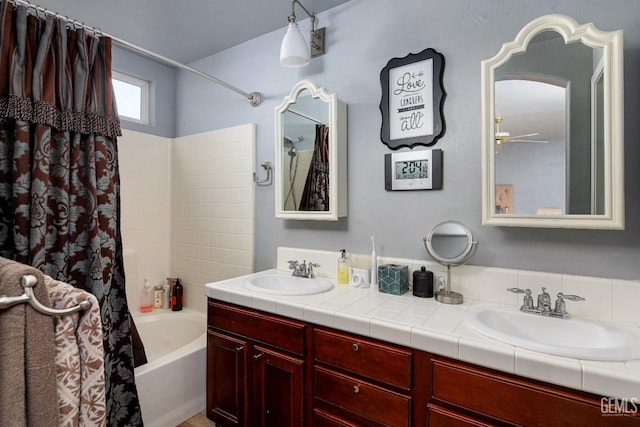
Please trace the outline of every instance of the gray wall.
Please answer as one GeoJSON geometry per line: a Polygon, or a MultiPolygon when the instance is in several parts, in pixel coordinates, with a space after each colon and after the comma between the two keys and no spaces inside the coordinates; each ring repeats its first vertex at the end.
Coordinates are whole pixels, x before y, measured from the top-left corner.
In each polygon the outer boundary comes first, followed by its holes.
{"type": "Polygon", "coordinates": [[[123,128],[155,135],[172,138],[175,136],[175,88],[176,72],[173,68],[168,67],[119,47],[114,43],[112,50],[112,69],[150,82],[150,122],[148,126],[124,120],[120,120],[123,128]]]}
{"type": "MultiPolygon", "coordinates": [[[[349,196],[348,217],[336,223],[285,221],[274,218],[274,186],[256,187],[256,270],[274,267],[277,246],[304,247],[337,251],[341,248],[365,253],[370,251],[370,235],[375,235],[379,255],[428,259],[422,243],[430,228],[442,220],[455,219],[467,224],[481,244],[470,264],[620,278],[638,278],[640,253],[640,200],[637,196],[640,184],[640,169],[636,165],[640,150],[636,142],[639,134],[640,82],[637,78],[640,41],[639,11],[634,0],[603,1],[599,0],[447,0],[352,0],[346,4],[321,14],[317,23],[328,28],[328,52],[303,69],[285,69],[277,62],[287,13],[283,10],[283,29],[255,39],[191,65],[238,86],[246,91],[259,91],[266,98],[260,106],[253,108],[239,95],[181,71],[177,74],[176,135],[180,136],[252,122],[257,124],[257,163],[274,160],[274,109],[298,80],[309,79],[339,95],[348,105],[349,168],[348,178],[349,196]],[[570,15],[580,23],[593,22],[602,30],[624,29],[625,59],[626,206],[627,226],[626,231],[600,231],[481,227],[480,98],[480,61],[495,55],[504,42],[511,41],[526,23],[549,12],[570,15]],[[391,151],[380,142],[380,71],[391,58],[419,52],[431,46],[445,56],[444,83],[447,94],[444,111],[447,128],[445,136],[433,147],[444,151],[444,189],[430,192],[388,192],[384,191],[383,156],[391,151]]],[[[308,28],[308,21],[302,21],[301,28],[308,28]]]]}

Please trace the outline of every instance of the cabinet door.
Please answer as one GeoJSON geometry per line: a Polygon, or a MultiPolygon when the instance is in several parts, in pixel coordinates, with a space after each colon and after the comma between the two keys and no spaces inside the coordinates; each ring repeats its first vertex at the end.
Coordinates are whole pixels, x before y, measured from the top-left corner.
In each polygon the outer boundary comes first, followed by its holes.
{"type": "Polygon", "coordinates": [[[298,427],[303,425],[304,409],[304,364],[303,360],[285,355],[276,351],[257,345],[255,345],[252,358],[254,373],[254,399],[257,419],[255,425],[260,426],[281,427],[294,426],[298,427]]]}
{"type": "Polygon", "coordinates": [[[247,373],[247,358],[249,347],[246,341],[218,333],[214,331],[208,331],[207,365],[207,401],[208,417],[222,426],[242,426],[247,425],[248,394],[247,389],[248,384],[247,373]]]}

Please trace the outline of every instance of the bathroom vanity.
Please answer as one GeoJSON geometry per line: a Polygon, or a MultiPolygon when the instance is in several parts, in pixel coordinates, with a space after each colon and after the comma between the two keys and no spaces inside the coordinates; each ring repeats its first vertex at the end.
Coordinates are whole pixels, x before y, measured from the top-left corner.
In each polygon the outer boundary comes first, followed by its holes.
{"type": "MultiPolygon", "coordinates": [[[[445,350],[447,344],[433,333],[434,340],[416,338],[407,345],[397,344],[406,331],[401,325],[378,318],[344,313],[334,305],[352,301],[375,305],[380,301],[395,304],[412,297],[381,294],[374,289],[359,289],[340,286],[321,294],[283,297],[252,292],[242,286],[243,277],[207,285],[208,309],[207,416],[221,426],[262,425],[285,426],[480,426],[497,425],[640,426],[640,405],[637,400],[613,400],[600,394],[549,383],[485,367],[488,363],[480,356],[476,364],[466,356],[464,362],[445,350]],[[360,321],[364,321],[368,327],[363,329],[360,321]]],[[[503,360],[499,342],[495,360],[503,360]]]]}

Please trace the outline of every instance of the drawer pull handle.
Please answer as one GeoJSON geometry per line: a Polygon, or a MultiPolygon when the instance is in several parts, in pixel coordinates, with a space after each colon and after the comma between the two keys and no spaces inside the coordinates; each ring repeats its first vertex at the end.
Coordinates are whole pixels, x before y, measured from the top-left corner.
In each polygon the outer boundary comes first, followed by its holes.
{"type": "Polygon", "coordinates": [[[354,385],[353,388],[354,393],[357,394],[358,394],[360,390],[358,385],[354,385]]]}
{"type": "Polygon", "coordinates": [[[253,357],[254,361],[259,359],[259,358],[263,356],[263,353],[259,353],[261,354],[257,354],[253,355],[253,357]]]}
{"type": "Polygon", "coordinates": [[[352,345],[352,349],[355,353],[356,352],[359,350],[359,345],[357,343],[353,343],[352,345]]]}

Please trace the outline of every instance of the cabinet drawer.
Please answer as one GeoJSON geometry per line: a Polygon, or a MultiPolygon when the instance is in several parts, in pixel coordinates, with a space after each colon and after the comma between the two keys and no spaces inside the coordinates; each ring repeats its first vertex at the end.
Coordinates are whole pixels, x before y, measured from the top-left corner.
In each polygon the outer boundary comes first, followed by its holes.
{"type": "Polygon", "coordinates": [[[602,426],[640,426],[640,417],[632,416],[606,417],[601,413],[600,399],[583,393],[574,392],[561,388],[547,385],[512,376],[504,375],[473,366],[447,360],[433,359],[432,365],[433,397],[481,415],[487,415],[507,422],[530,426],[552,425],[575,426],[597,425],[602,426]]]}
{"type": "Polygon", "coordinates": [[[316,427],[359,427],[358,424],[352,423],[348,421],[342,419],[318,409],[314,409],[314,413],[313,415],[314,419],[313,426],[316,427]]]}
{"type": "Polygon", "coordinates": [[[428,421],[427,425],[430,427],[492,427],[492,424],[488,424],[472,418],[465,416],[435,405],[428,405],[428,421]]]}
{"type": "Polygon", "coordinates": [[[314,347],[316,361],[347,370],[387,384],[407,390],[411,389],[412,354],[410,351],[360,338],[350,335],[317,328],[314,332],[314,347]]]}
{"type": "Polygon", "coordinates": [[[407,426],[411,425],[411,397],[360,380],[356,378],[345,375],[320,367],[314,367],[314,395],[316,399],[381,424],[396,427],[407,426]]]}
{"type": "Polygon", "coordinates": [[[287,351],[300,355],[304,355],[305,331],[306,327],[304,323],[232,305],[210,299],[208,309],[208,327],[217,329],[236,334],[287,351]]]}

